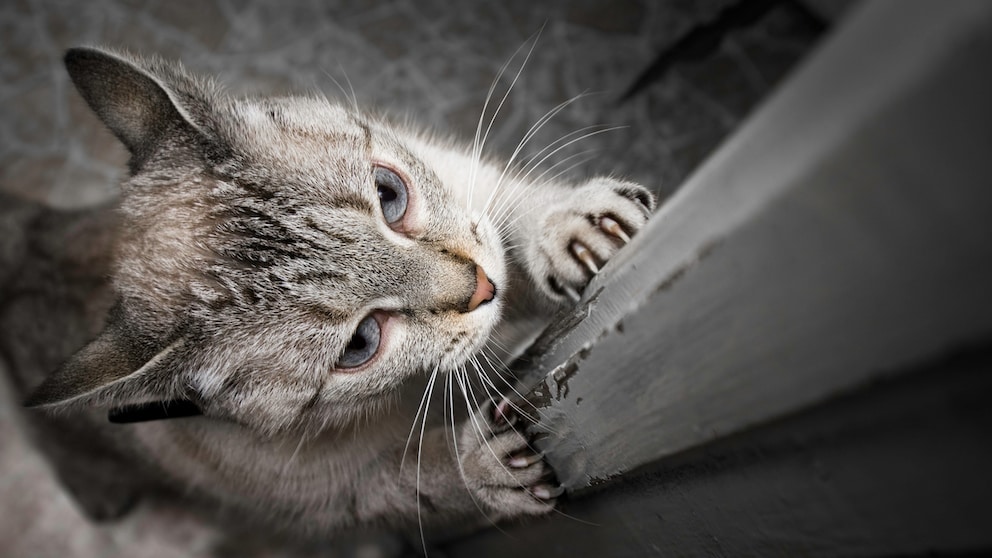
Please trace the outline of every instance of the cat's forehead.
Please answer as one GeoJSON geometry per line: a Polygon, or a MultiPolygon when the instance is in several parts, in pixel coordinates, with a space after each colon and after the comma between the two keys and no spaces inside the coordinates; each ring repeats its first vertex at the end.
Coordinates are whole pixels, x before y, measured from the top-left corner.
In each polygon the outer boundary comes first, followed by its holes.
{"type": "Polygon", "coordinates": [[[272,154],[279,159],[289,158],[298,161],[318,161],[329,152],[344,151],[351,155],[357,155],[370,150],[370,139],[367,126],[343,107],[307,98],[277,98],[258,100],[248,100],[240,102],[234,108],[236,124],[227,139],[236,146],[258,155],[272,154]]]}
{"type": "Polygon", "coordinates": [[[318,172],[329,169],[339,173],[348,169],[364,176],[378,159],[386,158],[411,167],[412,172],[420,162],[410,154],[403,142],[390,127],[363,114],[322,99],[292,97],[242,101],[235,108],[237,125],[228,138],[233,147],[261,165],[283,167],[291,171],[318,172]]]}

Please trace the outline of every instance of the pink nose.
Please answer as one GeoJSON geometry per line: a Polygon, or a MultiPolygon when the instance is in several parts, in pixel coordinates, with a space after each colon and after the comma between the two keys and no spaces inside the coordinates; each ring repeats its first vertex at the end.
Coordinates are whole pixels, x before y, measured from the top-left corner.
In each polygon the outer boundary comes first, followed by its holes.
{"type": "Polygon", "coordinates": [[[477,265],[476,267],[477,285],[475,291],[469,300],[468,309],[471,312],[481,305],[493,300],[496,294],[496,287],[488,278],[485,272],[481,266],[477,265]]]}

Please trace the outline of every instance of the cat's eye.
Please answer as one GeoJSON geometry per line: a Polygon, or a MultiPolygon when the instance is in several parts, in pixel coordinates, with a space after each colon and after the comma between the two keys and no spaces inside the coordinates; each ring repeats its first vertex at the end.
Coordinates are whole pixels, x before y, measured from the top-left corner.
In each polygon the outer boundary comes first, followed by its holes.
{"type": "Polygon", "coordinates": [[[388,168],[377,166],[375,170],[375,183],[384,218],[388,224],[393,225],[399,222],[407,211],[408,194],[406,185],[401,177],[388,168]]]}
{"type": "Polygon", "coordinates": [[[354,368],[362,365],[369,361],[377,353],[380,343],[381,329],[379,323],[374,316],[368,315],[359,324],[346,347],[336,366],[338,368],[354,368]]]}

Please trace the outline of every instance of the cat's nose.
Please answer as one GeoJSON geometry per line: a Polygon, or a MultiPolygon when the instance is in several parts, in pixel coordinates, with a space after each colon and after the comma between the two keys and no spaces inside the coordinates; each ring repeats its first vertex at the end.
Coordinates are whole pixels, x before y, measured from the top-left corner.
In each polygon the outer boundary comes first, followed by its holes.
{"type": "Polygon", "coordinates": [[[494,299],[496,294],[496,287],[488,277],[481,266],[476,265],[476,273],[477,283],[475,291],[469,300],[468,309],[469,313],[478,307],[494,299]]]}

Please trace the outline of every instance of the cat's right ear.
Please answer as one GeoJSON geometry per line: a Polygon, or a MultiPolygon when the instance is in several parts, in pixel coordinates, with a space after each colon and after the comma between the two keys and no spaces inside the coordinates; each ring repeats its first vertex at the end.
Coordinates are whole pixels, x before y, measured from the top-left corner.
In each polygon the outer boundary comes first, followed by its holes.
{"type": "Polygon", "coordinates": [[[209,105],[207,99],[213,93],[209,84],[190,77],[177,65],[171,65],[156,61],[146,62],[126,55],[89,47],[68,49],[64,60],[68,72],[77,89],[92,109],[130,151],[136,167],[159,147],[163,138],[180,131],[187,131],[205,137],[210,137],[204,122],[204,107],[209,105]]]}
{"type": "Polygon", "coordinates": [[[42,383],[25,402],[26,407],[59,407],[104,405],[115,406],[135,405],[153,401],[168,401],[182,398],[181,383],[177,381],[176,369],[185,341],[181,338],[158,351],[141,346],[130,339],[125,330],[110,322],[99,336],[76,353],[42,383]]]}

